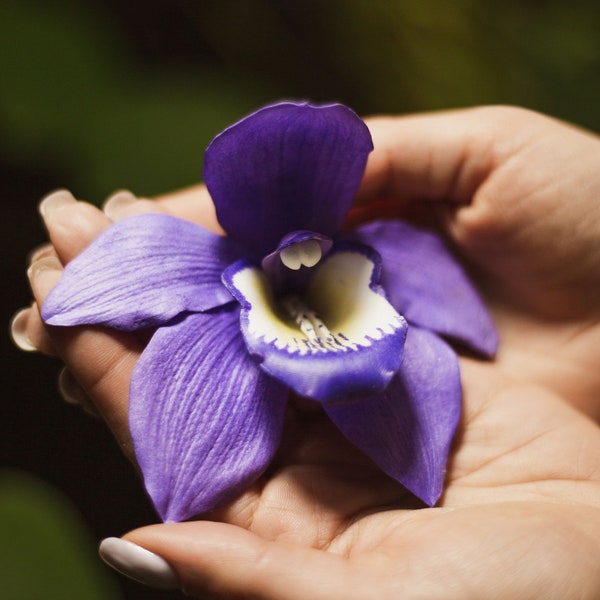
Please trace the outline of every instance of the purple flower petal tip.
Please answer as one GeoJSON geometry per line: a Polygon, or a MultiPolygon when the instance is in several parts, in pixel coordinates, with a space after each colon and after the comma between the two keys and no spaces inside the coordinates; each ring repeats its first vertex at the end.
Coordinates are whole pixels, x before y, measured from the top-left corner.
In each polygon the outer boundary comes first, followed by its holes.
{"type": "Polygon", "coordinates": [[[148,214],[128,218],[118,222],[106,230],[83,252],[67,265],[59,282],[50,292],[42,308],[42,317],[48,324],[69,326],[87,324],[97,324],[128,331],[165,323],[183,312],[210,310],[233,300],[221,282],[221,273],[226,266],[241,256],[241,250],[235,241],[214,234],[190,222],[160,214],[148,214]]]}
{"type": "Polygon", "coordinates": [[[278,446],[281,434],[287,390],[258,369],[247,353],[239,331],[237,310],[222,310],[214,313],[190,315],[177,323],[159,329],[142,355],[133,374],[130,396],[130,426],[137,458],[144,474],[146,488],[164,521],[181,521],[210,510],[233,499],[252,484],[265,470],[278,446]],[[218,385],[214,384],[218,372],[218,385]]]}
{"type": "Polygon", "coordinates": [[[434,506],[442,493],[450,447],[460,420],[462,399],[459,367],[456,355],[444,341],[430,332],[413,327],[408,330],[404,360],[398,373],[384,392],[349,404],[325,405],[326,412],[346,437],[373,459],[383,471],[398,481],[429,506],[434,506]]]}

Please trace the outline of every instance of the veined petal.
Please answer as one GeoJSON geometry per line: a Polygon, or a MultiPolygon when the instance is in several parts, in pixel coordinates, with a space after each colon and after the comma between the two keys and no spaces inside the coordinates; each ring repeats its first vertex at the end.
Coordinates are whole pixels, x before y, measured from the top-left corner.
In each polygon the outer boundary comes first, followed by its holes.
{"type": "Polygon", "coordinates": [[[271,252],[286,233],[297,230],[312,230],[331,236],[340,229],[363,173],[368,155],[373,146],[368,128],[357,115],[343,105],[314,106],[307,104],[283,103],[261,109],[227,129],[213,140],[205,153],[204,178],[215,204],[219,222],[229,235],[245,244],[259,258],[271,252]]]}
{"type": "Polygon", "coordinates": [[[398,481],[428,505],[433,506],[441,496],[450,446],[460,418],[462,393],[457,357],[450,347],[440,338],[429,332],[415,327],[410,327],[406,341],[404,361],[398,373],[384,392],[352,403],[325,405],[326,412],[348,439],[373,459],[383,471],[398,481]]]}
{"type": "Polygon", "coordinates": [[[378,259],[373,252],[362,246],[348,244],[335,247],[316,268],[304,295],[275,298],[264,273],[258,267],[244,261],[234,265],[224,272],[224,281],[242,306],[241,321],[243,335],[250,352],[257,357],[263,370],[301,395],[325,402],[333,402],[345,397],[375,393],[384,389],[400,366],[407,324],[387,301],[376,282],[378,277],[378,259]]]}
{"type": "Polygon", "coordinates": [[[491,317],[464,269],[453,256],[443,240],[432,232],[421,229],[400,221],[376,221],[358,228],[353,237],[377,250],[381,254],[383,264],[381,282],[393,306],[405,316],[409,323],[418,325],[465,344],[472,350],[489,357],[495,354],[498,344],[497,332],[491,317]]]}
{"type": "Polygon", "coordinates": [[[124,219],[111,226],[77,257],[67,265],[59,282],[48,296],[43,306],[42,315],[47,323],[54,325],[100,324],[123,330],[132,330],[166,322],[184,311],[205,311],[232,301],[231,296],[221,282],[222,270],[242,255],[235,241],[214,234],[190,222],[161,214],[148,214],[124,219]]]}
{"type": "Polygon", "coordinates": [[[238,308],[188,316],[177,324],[160,328],[153,337],[136,366],[132,379],[130,397],[130,424],[137,460],[143,472],[146,488],[162,518],[166,521],[181,521],[226,503],[252,484],[266,468],[279,444],[288,390],[267,376],[252,362],[239,331],[238,308]]]}

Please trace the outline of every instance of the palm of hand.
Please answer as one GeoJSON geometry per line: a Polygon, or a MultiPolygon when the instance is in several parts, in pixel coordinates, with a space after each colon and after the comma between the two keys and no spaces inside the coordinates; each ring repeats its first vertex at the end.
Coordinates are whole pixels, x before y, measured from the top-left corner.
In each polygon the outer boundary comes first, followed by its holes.
{"type": "Polygon", "coordinates": [[[396,598],[418,589],[427,598],[463,598],[498,576],[498,565],[513,573],[512,586],[504,587],[490,598],[566,598],[579,572],[581,581],[596,568],[597,543],[587,533],[592,519],[600,522],[600,511],[591,507],[600,502],[600,470],[594,458],[600,451],[596,426],[547,390],[531,385],[509,383],[496,365],[463,360],[465,395],[464,423],[453,451],[445,494],[438,508],[413,510],[417,503],[399,486],[380,473],[364,456],[350,446],[320,412],[291,409],[286,439],[273,473],[233,504],[212,516],[249,529],[264,538],[310,547],[346,557],[350,572],[360,572],[354,597],[396,598]],[[368,589],[360,588],[360,582],[368,581],[368,589]]]}

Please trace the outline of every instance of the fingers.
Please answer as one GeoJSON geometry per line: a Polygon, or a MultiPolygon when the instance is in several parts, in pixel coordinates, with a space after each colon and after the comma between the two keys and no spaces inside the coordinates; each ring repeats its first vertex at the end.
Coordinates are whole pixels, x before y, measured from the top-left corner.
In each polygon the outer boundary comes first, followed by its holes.
{"type": "MultiPolygon", "coordinates": [[[[76,398],[92,412],[98,412],[107,422],[127,454],[132,457],[131,441],[127,423],[128,387],[130,377],[142,347],[135,336],[93,328],[46,328],[55,350],[65,362],[70,372],[77,374],[77,386],[64,375],[61,388],[67,397],[76,398]],[[74,392],[76,387],[86,389],[85,396],[74,392]],[[88,397],[93,399],[93,405],[85,401],[88,397]]],[[[28,272],[32,289],[37,305],[41,307],[48,293],[60,279],[63,264],[68,262],[77,255],[94,239],[111,224],[111,220],[100,210],[89,204],[77,201],[69,192],[61,190],[46,197],[40,205],[40,212],[57,256],[44,256],[33,262],[28,272]]]]}
{"type": "Polygon", "coordinates": [[[133,578],[158,587],[173,588],[180,586],[187,595],[200,596],[207,594],[212,598],[229,598],[244,597],[268,600],[328,600],[332,598],[364,598],[366,591],[355,584],[356,576],[348,561],[339,555],[283,542],[266,540],[241,528],[226,524],[207,522],[191,522],[146,527],[126,534],[126,541],[112,539],[103,543],[100,549],[103,559],[119,571],[133,578]]]}
{"type": "Polygon", "coordinates": [[[122,190],[113,194],[107,199],[102,208],[104,214],[113,222],[132,216],[151,213],[163,213],[167,212],[165,208],[157,202],[146,198],[139,198],[127,190],[122,190]]]}
{"type": "Polygon", "coordinates": [[[84,202],[78,202],[71,193],[65,190],[59,190],[45,197],[40,204],[39,211],[47,230],[50,241],[62,263],[66,264],[81,252],[94,239],[111,224],[110,219],[94,206],[84,202]]]}
{"type": "Polygon", "coordinates": [[[131,216],[149,213],[164,213],[198,223],[216,232],[222,232],[216,218],[213,204],[204,185],[162,196],[155,200],[137,197],[127,190],[118,191],[108,198],[101,210],[86,202],[78,202],[68,190],[59,190],[45,197],[40,204],[39,210],[49,235],[50,240],[62,262],[67,263],[78,254],[105,229],[114,222],[131,216]]]}
{"type": "Polygon", "coordinates": [[[114,221],[130,216],[148,213],[164,213],[196,223],[216,233],[223,234],[224,232],[217,221],[215,208],[205,186],[199,185],[160,196],[153,200],[142,198],[138,198],[130,192],[125,190],[115,193],[104,203],[103,210],[105,215],[114,221]]]}
{"type": "Polygon", "coordinates": [[[58,378],[58,388],[63,400],[69,404],[80,406],[84,411],[93,416],[99,416],[98,411],[92,400],[67,367],[63,367],[60,372],[58,378]]]}
{"type": "MultiPolygon", "coordinates": [[[[499,245],[510,243],[529,252],[558,235],[572,237],[572,227],[577,228],[579,237],[597,237],[597,202],[598,186],[591,174],[598,171],[600,140],[595,136],[549,117],[521,108],[495,106],[398,117],[374,117],[366,121],[372,134],[375,149],[370,155],[364,177],[356,198],[359,203],[384,198],[400,203],[432,201],[444,212],[444,225],[457,243],[474,255],[496,252],[499,245]],[[530,235],[529,227],[540,230],[541,241],[530,235]],[[545,227],[536,227],[539,220],[545,227]],[[589,227],[582,227],[583,219],[589,227]]],[[[569,246],[569,239],[560,242],[569,246]]]]}
{"type": "Polygon", "coordinates": [[[49,290],[57,283],[64,265],[74,258],[114,221],[134,215],[151,212],[161,212],[198,221],[208,227],[218,230],[214,209],[205,188],[199,187],[163,197],[157,201],[137,198],[127,191],[118,192],[108,199],[102,211],[90,204],[78,201],[67,190],[59,190],[45,197],[40,204],[39,211],[47,230],[51,244],[32,252],[29,276],[36,303],[32,306],[18,311],[11,323],[11,334],[17,346],[26,351],[38,350],[48,354],[58,354],[66,363],[68,370],[61,373],[59,388],[66,399],[80,404],[89,412],[98,413],[106,420],[127,453],[131,455],[131,442],[127,424],[128,386],[132,371],[144,345],[135,335],[103,330],[99,328],[45,328],[38,312],[49,290]]]}
{"type": "MultiPolygon", "coordinates": [[[[115,220],[133,214],[150,211],[153,203],[149,201],[138,201],[130,192],[119,192],[107,200],[109,211],[104,213],[90,204],[78,202],[68,190],[59,190],[48,195],[40,202],[39,211],[48,232],[52,244],[45,244],[33,250],[29,257],[29,266],[47,257],[58,257],[64,265],[82,251],[92,240],[115,220]]],[[[57,351],[41,319],[36,303],[30,307],[19,310],[13,317],[10,327],[11,337],[19,349],[26,351],[38,351],[51,355],[56,355],[57,351]]],[[[163,212],[158,205],[155,210],[163,212]]]]}
{"type": "Polygon", "coordinates": [[[18,310],[10,322],[10,335],[15,345],[21,350],[27,352],[31,352],[38,351],[51,356],[58,354],[47,332],[43,323],[36,303],[34,302],[31,306],[18,310]]]}
{"type": "Polygon", "coordinates": [[[183,190],[158,197],[155,201],[159,206],[169,214],[188,220],[203,226],[216,233],[223,234],[224,231],[218,222],[214,205],[208,191],[204,185],[197,185],[183,190]]]}
{"type": "MultiPolygon", "coordinates": [[[[90,327],[49,327],[48,332],[55,348],[72,373],[76,373],[79,384],[87,391],[99,413],[107,422],[126,453],[131,457],[132,449],[130,436],[127,424],[128,390],[131,374],[142,350],[142,345],[134,335],[90,327]]],[[[63,267],[56,257],[45,257],[33,263],[29,270],[30,282],[37,304],[41,306],[47,294],[56,284],[60,278],[63,267]]],[[[59,247],[63,242],[62,238],[55,235],[59,247]]]]}
{"type": "MultiPolygon", "coordinates": [[[[10,335],[14,343],[20,350],[28,352],[38,351],[53,356],[57,354],[56,350],[47,332],[43,323],[36,303],[34,301],[31,306],[20,309],[15,313],[10,323],[10,335]]],[[[27,263],[29,267],[34,262],[47,256],[57,256],[51,244],[45,244],[31,251],[27,263]]]]}
{"type": "Polygon", "coordinates": [[[380,198],[391,199],[400,205],[399,215],[413,217],[411,209],[418,206],[417,221],[426,213],[430,218],[426,223],[442,227],[463,255],[475,265],[498,297],[551,318],[597,315],[600,254],[597,249],[600,214],[597,201],[600,185],[592,174],[600,169],[600,138],[554,119],[528,110],[508,107],[484,107],[463,110],[402,117],[378,117],[368,120],[375,146],[357,197],[359,202],[380,198]]]}
{"type": "Polygon", "coordinates": [[[487,107],[400,117],[374,117],[366,120],[374,141],[374,149],[369,158],[366,171],[357,196],[359,202],[380,197],[412,199],[444,200],[457,203],[466,203],[470,201],[474,193],[496,164],[510,154],[521,142],[519,136],[499,135],[508,124],[525,111],[506,108],[487,107]]]}
{"type": "MultiPolygon", "coordinates": [[[[11,320],[10,329],[11,338],[19,349],[26,352],[38,351],[48,355],[56,355],[57,351],[43,323],[36,302],[32,306],[18,311],[11,320]]],[[[98,415],[97,410],[88,395],[66,367],[61,370],[58,379],[58,388],[62,397],[67,403],[80,406],[91,415],[98,415]]]]}

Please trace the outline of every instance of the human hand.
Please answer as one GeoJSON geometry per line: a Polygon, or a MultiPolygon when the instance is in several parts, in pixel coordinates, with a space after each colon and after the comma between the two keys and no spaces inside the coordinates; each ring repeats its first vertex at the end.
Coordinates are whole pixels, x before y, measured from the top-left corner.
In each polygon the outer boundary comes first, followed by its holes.
{"type": "MultiPolygon", "coordinates": [[[[497,362],[485,365],[464,358],[461,365],[465,395],[465,421],[449,470],[446,494],[437,508],[409,512],[410,499],[333,431],[319,413],[297,406],[291,410],[284,443],[272,472],[235,502],[210,516],[217,521],[155,526],[128,534],[128,538],[164,557],[174,567],[179,581],[191,593],[211,592],[219,596],[245,595],[262,598],[350,597],[504,598],[596,596],[598,589],[597,572],[599,516],[598,428],[563,400],[590,409],[599,389],[593,374],[582,377],[586,360],[597,362],[594,341],[598,335],[592,303],[583,302],[563,313],[557,301],[551,316],[537,306],[551,279],[551,257],[546,246],[517,262],[519,252],[536,250],[527,237],[512,238],[495,221],[507,196],[477,195],[503,171],[515,175],[505,164],[516,165],[529,147],[522,142],[500,162],[489,129],[502,133],[495,144],[507,148],[501,135],[511,136],[507,121],[541,119],[565,149],[570,138],[574,150],[593,149],[592,139],[531,113],[487,110],[371,122],[376,147],[362,189],[363,197],[383,192],[406,200],[433,198],[447,215],[450,233],[461,250],[494,277],[483,280],[501,327],[503,346],[497,362]],[[384,161],[396,145],[409,153],[403,167],[384,161]],[[537,350],[552,341],[557,362],[538,359],[537,350]],[[399,136],[392,146],[376,132],[380,125],[399,136]],[[477,131],[488,141],[487,153],[477,146],[477,131]],[[575,380],[565,386],[556,368],[575,380]],[[524,285],[532,274],[537,292],[524,285]],[[485,235],[476,234],[483,225],[490,227],[485,235]],[[447,207],[446,196],[461,208],[447,207]],[[433,158],[439,143],[442,160],[433,158]]],[[[52,342],[126,446],[127,381],[144,340],[87,328],[79,331],[52,331],[52,342]]],[[[59,257],[67,262],[110,221],[87,205],[67,203],[47,217],[48,229],[59,257]],[[64,235],[75,226],[82,236],[64,235]]],[[[580,276],[553,288],[561,298],[583,299],[596,290],[591,266],[580,276]]],[[[39,302],[60,275],[51,259],[32,268],[34,291],[39,302]]],[[[583,236],[567,254],[578,260],[593,254],[592,236],[583,236]]],[[[125,211],[164,207],[180,215],[177,203],[168,199],[156,205],[130,204],[125,211]]],[[[536,231],[551,233],[564,221],[550,221],[536,231]]],[[[539,210],[545,216],[553,195],[545,194],[539,210]]],[[[528,221],[523,217],[512,224],[524,231],[528,221]]],[[[521,168],[532,169],[529,159],[521,168]]]]}
{"type": "Polygon", "coordinates": [[[556,393],[600,421],[600,375],[596,367],[598,363],[600,295],[600,137],[528,110],[504,107],[486,107],[474,109],[402,118],[382,117],[368,120],[376,144],[359,195],[362,202],[377,198],[389,198],[400,212],[417,212],[437,215],[439,223],[463,256],[470,261],[499,328],[502,344],[495,366],[515,381],[536,383],[556,393]]]}

